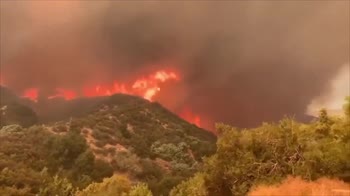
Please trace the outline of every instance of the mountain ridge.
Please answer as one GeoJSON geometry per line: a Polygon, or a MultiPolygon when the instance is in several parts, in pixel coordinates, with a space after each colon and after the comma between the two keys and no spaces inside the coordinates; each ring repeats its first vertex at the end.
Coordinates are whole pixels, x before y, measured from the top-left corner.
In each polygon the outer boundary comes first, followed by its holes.
{"type": "Polygon", "coordinates": [[[134,182],[145,182],[156,195],[166,195],[176,185],[196,172],[201,166],[203,157],[209,156],[216,151],[216,136],[212,133],[189,123],[156,102],[151,102],[138,97],[121,94],[117,94],[107,97],[101,97],[94,99],[82,99],[68,101],[58,100],[51,100],[49,104],[60,103],[67,104],[58,116],[61,120],[36,123],[25,128],[13,124],[4,126],[0,130],[0,141],[6,141],[0,145],[0,171],[6,170],[12,175],[4,177],[8,181],[2,182],[6,187],[14,187],[20,189],[27,186],[27,195],[36,195],[39,189],[55,175],[65,178],[72,182],[75,187],[83,188],[93,182],[100,182],[104,177],[109,177],[113,174],[121,174],[125,175],[134,182]],[[41,173],[47,170],[47,174],[40,177],[41,173]],[[28,180],[23,182],[24,174],[28,180]]]}

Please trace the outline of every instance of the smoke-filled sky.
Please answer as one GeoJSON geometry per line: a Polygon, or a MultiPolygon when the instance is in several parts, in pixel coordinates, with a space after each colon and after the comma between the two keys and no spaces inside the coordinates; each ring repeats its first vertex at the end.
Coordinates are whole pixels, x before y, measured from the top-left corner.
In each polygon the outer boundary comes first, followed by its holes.
{"type": "Polygon", "coordinates": [[[181,83],[160,92],[157,100],[174,110],[183,106],[190,106],[193,111],[212,121],[226,122],[238,126],[254,126],[264,121],[278,120],[285,115],[302,116],[313,99],[326,94],[332,87],[331,82],[340,69],[349,71],[349,1],[215,1],[86,1],[17,1],[1,1],[1,78],[6,85],[18,91],[31,87],[38,87],[48,93],[58,87],[78,89],[83,85],[112,81],[116,79],[123,81],[134,80],[138,75],[158,69],[171,68],[178,70],[182,79],[181,83]]]}

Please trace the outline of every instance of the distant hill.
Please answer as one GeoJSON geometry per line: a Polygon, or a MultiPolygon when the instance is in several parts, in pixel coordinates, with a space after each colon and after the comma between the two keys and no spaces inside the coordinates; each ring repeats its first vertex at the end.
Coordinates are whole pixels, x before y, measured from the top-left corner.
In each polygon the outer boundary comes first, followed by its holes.
{"type": "Polygon", "coordinates": [[[2,86],[0,86],[0,104],[4,104],[15,103],[19,102],[19,99],[16,94],[11,91],[11,90],[6,87],[2,86]]]}
{"type": "Polygon", "coordinates": [[[5,87],[0,86],[0,117],[1,115],[0,122],[0,127],[2,127],[6,125],[14,124],[18,124],[22,126],[26,127],[30,126],[34,124],[38,121],[36,113],[29,107],[21,103],[20,98],[15,95],[11,90],[5,87]]]}
{"type": "Polygon", "coordinates": [[[79,98],[72,100],[66,100],[62,98],[58,98],[41,100],[37,103],[33,102],[29,100],[22,100],[22,103],[31,108],[37,113],[40,123],[47,123],[59,121],[68,120],[72,117],[81,117],[88,114],[88,113],[93,111],[93,109],[100,106],[108,97],[94,97],[90,98],[79,98]]]}

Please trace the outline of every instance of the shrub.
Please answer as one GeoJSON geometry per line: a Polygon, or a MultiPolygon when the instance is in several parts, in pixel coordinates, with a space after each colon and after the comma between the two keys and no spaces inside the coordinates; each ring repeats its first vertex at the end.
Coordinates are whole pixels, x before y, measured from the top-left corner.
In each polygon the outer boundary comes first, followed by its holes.
{"type": "Polygon", "coordinates": [[[148,159],[141,159],[140,162],[140,164],[142,168],[142,172],[140,172],[137,176],[138,178],[146,180],[157,179],[158,181],[161,177],[162,179],[163,173],[164,171],[155,163],[152,160],[148,159]]]}
{"type": "Polygon", "coordinates": [[[129,195],[130,196],[153,196],[152,192],[151,192],[146,184],[142,183],[141,183],[139,184],[138,184],[132,187],[130,192],[129,195]]]}
{"type": "Polygon", "coordinates": [[[49,140],[46,145],[48,149],[47,150],[49,162],[49,165],[56,169],[61,166],[66,169],[70,169],[74,163],[81,153],[85,152],[87,148],[87,145],[85,139],[78,133],[70,131],[65,135],[61,136],[57,136],[50,139],[49,140]]]}
{"type": "Polygon", "coordinates": [[[204,175],[205,174],[199,173],[193,177],[188,180],[181,183],[171,190],[170,194],[168,195],[173,196],[206,196],[208,195],[208,191],[206,189],[204,177],[204,175]]]}
{"type": "Polygon", "coordinates": [[[63,196],[74,196],[76,191],[72,184],[65,178],[61,178],[56,175],[51,179],[50,180],[45,182],[43,187],[44,188],[40,189],[39,195],[46,196],[58,195],[63,196]]]}
{"type": "Polygon", "coordinates": [[[127,171],[132,173],[130,174],[136,175],[142,171],[141,167],[139,166],[139,162],[140,160],[138,156],[129,152],[125,152],[124,151],[120,152],[117,152],[113,159],[111,163],[113,168],[124,172],[127,171]]]}
{"type": "Polygon", "coordinates": [[[101,181],[103,178],[110,177],[113,175],[114,171],[110,164],[102,160],[96,159],[98,160],[95,160],[94,166],[93,170],[91,174],[92,179],[94,179],[96,181],[101,181]]]}
{"type": "Polygon", "coordinates": [[[111,178],[106,178],[100,183],[93,183],[91,184],[83,190],[78,192],[76,195],[79,196],[101,196],[114,195],[118,195],[122,196],[123,195],[127,195],[128,193],[131,189],[131,184],[130,180],[123,176],[113,175],[115,176],[109,177],[111,178]]]}

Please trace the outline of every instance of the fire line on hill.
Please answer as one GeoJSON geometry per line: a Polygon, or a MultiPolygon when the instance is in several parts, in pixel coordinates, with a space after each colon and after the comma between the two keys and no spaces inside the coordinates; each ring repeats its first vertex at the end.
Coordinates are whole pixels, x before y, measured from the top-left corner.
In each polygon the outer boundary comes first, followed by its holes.
{"type": "MultiPolygon", "coordinates": [[[[79,97],[86,97],[109,96],[118,93],[140,96],[149,101],[153,101],[156,94],[161,91],[160,83],[165,83],[169,81],[180,81],[180,75],[174,71],[159,70],[149,75],[140,77],[131,84],[127,84],[122,82],[115,81],[111,84],[99,84],[88,86],[82,87],[80,92],[71,89],[59,87],[55,89],[55,94],[50,95],[46,97],[47,99],[62,98],[66,100],[70,100],[75,99],[79,97]]],[[[201,126],[201,119],[199,115],[193,113],[190,108],[187,107],[182,109],[178,115],[185,120],[198,126],[201,126]]],[[[33,87],[35,88],[29,88],[24,91],[22,95],[23,98],[27,98],[35,102],[38,102],[39,92],[40,94],[40,89],[33,87]]]]}

